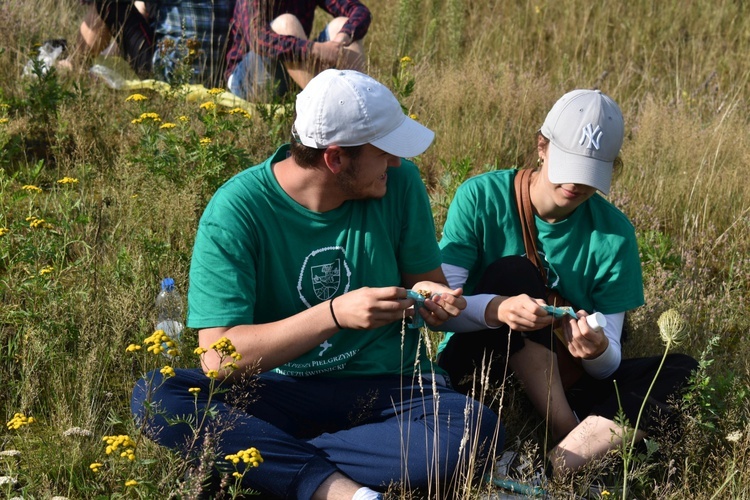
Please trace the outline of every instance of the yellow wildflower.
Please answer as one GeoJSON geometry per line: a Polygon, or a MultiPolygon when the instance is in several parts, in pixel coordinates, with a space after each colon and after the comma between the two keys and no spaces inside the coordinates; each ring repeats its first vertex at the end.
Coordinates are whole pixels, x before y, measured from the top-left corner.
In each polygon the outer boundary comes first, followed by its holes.
{"type": "Polygon", "coordinates": [[[9,108],[10,106],[9,104],[5,103],[0,103],[0,108],[5,109],[9,108]]]}
{"type": "Polygon", "coordinates": [[[234,471],[232,475],[236,478],[241,479],[243,476],[240,472],[234,471]]]}
{"type": "Polygon", "coordinates": [[[148,98],[142,94],[136,93],[129,96],[124,100],[127,102],[138,102],[148,100],[148,98]]]}
{"type": "Polygon", "coordinates": [[[206,372],[206,376],[211,379],[216,379],[218,376],[218,371],[216,370],[209,370],[206,372]]]}
{"type": "Polygon", "coordinates": [[[175,376],[175,373],[174,369],[170,366],[164,366],[160,371],[161,374],[168,378],[171,377],[175,376]]]}
{"type": "Polygon", "coordinates": [[[4,227],[0,227],[0,237],[1,237],[9,233],[9,229],[4,227]]]}
{"type": "Polygon", "coordinates": [[[134,480],[135,479],[132,479],[125,481],[125,483],[124,483],[126,487],[133,487],[138,485],[139,484],[138,481],[134,480]]]}
{"type": "Polygon", "coordinates": [[[0,118],[0,124],[4,124],[9,122],[9,119],[4,117],[2,118],[0,118]]]}
{"type": "Polygon", "coordinates": [[[134,451],[136,444],[128,435],[114,435],[110,436],[104,436],[103,439],[107,444],[105,451],[108,456],[122,447],[123,451],[120,454],[121,457],[126,458],[131,461],[135,460],[135,455],[134,451]]]}
{"type": "Polygon", "coordinates": [[[188,390],[191,394],[196,395],[201,391],[201,388],[197,387],[191,387],[193,388],[189,388],[188,390]]]}
{"type": "Polygon", "coordinates": [[[178,118],[178,119],[183,122],[185,122],[189,121],[189,118],[186,116],[183,115],[178,118]]]}
{"type": "Polygon", "coordinates": [[[535,14],[537,14],[537,15],[541,13],[541,7],[539,6],[535,6],[535,14]]]}
{"type": "Polygon", "coordinates": [[[175,128],[177,124],[169,122],[165,122],[158,128],[163,129],[168,129],[175,128]]]}
{"type": "Polygon", "coordinates": [[[217,341],[210,345],[210,349],[215,350],[221,354],[226,356],[230,356],[236,350],[231,341],[226,337],[222,337],[217,341]]]}
{"type": "Polygon", "coordinates": [[[409,118],[411,118],[411,119],[416,121],[417,119],[418,121],[418,115],[411,113],[413,114],[409,114],[409,118]]]}
{"type": "Polygon", "coordinates": [[[80,181],[76,178],[68,177],[67,176],[60,179],[57,182],[60,184],[76,184],[80,181]]]}
{"type": "Polygon", "coordinates": [[[404,66],[405,66],[412,63],[413,61],[411,57],[407,56],[403,56],[400,60],[401,65],[404,66]]]}
{"type": "Polygon", "coordinates": [[[232,362],[228,362],[223,365],[223,368],[226,370],[236,371],[235,370],[239,369],[238,365],[236,363],[232,362]]]}
{"type": "Polygon", "coordinates": [[[233,352],[233,353],[229,355],[236,361],[238,361],[242,359],[242,355],[238,352],[233,352]]]}
{"type": "Polygon", "coordinates": [[[17,430],[24,426],[30,425],[35,421],[33,417],[28,417],[23,414],[19,412],[14,414],[13,418],[6,423],[8,430],[17,430]]]}
{"type": "Polygon", "coordinates": [[[131,199],[136,199],[138,196],[138,194],[133,194],[132,196],[131,194],[131,199]]]}
{"type": "Polygon", "coordinates": [[[195,354],[197,355],[201,355],[207,352],[207,349],[201,347],[197,347],[194,351],[195,354]]]}
{"type": "Polygon", "coordinates": [[[248,111],[244,109],[239,107],[236,107],[231,110],[228,113],[232,115],[239,114],[243,115],[246,118],[250,118],[253,116],[248,111]]]}
{"type": "Polygon", "coordinates": [[[211,101],[206,101],[208,102],[205,102],[200,105],[200,109],[211,110],[215,109],[216,108],[216,104],[215,103],[211,101]]]}
{"type": "Polygon", "coordinates": [[[25,185],[21,188],[24,190],[31,192],[36,192],[38,193],[43,191],[42,189],[34,185],[25,185]]]}
{"type": "Polygon", "coordinates": [[[45,222],[45,220],[40,218],[32,217],[25,219],[30,222],[29,223],[29,227],[32,228],[36,228],[44,226],[45,222]]]}
{"type": "Polygon", "coordinates": [[[207,146],[212,143],[212,139],[207,137],[203,137],[205,138],[201,138],[199,142],[201,146],[207,146]]]}
{"type": "Polygon", "coordinates": [[[54,267],[50,266],[46,266],[39,270],[39,276],[43,276],[47,274],[51,273],[54,271],[54,267]]]}
{"type": "Polygon", "coordinates": [[[150,119],[156,122],[162,121],[160,117],[157,113],[153,112],[145,112],[140,115],[140,120],[143,120],[150,119]]]}
{"type": "Polygon", "coordinates": [[[224,89],[218,88],[213,88],[207,91],[211,95],[218,95],[223,93],[224,91],[224,89]]]}
{"type": "Polygon", "coordinates": [[[141,350],[141,345],[135,344],[131,344],[127,346],[126,351],[127,352],[135,352],[141,350]]]}
{"type": "Polygon", "coordinates": [[[91,470],[95,473],[96,473],[100,472],[101,466],[102,468],[104,464],[103,463],[95,462],[89,465],[89,466],[91,470]]]}
{"type": "Polygon", "coordinates": [[[262,464],[263,459],[259,451],[256,448],[252,447],[238,452],[237,451],[237,456],[246,464],[253,467],[258,467],[261,462],[262,464]]]}

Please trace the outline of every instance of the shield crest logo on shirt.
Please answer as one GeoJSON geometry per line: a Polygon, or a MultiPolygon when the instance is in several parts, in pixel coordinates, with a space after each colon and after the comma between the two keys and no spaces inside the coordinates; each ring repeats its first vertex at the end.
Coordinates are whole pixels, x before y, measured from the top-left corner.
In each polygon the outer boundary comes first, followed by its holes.
{"type": "Polygon", "coordinates": [[[324,301],[329,299],[334,296],[340,286],[341,268],[340,258],[328,264],[320,265],[311,267],[312,281],[314,292],[320,301],[324,301]]]}

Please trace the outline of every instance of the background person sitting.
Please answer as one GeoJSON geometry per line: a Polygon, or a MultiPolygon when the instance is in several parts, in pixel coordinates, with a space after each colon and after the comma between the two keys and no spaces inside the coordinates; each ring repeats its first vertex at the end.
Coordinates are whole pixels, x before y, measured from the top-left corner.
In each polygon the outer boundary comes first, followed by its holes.
{"type": "Polygon", "coordinates": [[[84,0],[89,6],[79,31],[77,47],[70,59],[61,64],[69,67],[103,51],[110,43],[113,36],[116,41],[122,57],[127,60],[137,75],[142,78],[153,78],[171,82],[177,79],[203,84],[208,87],[222,86],[230,19],[234,8],[234,0],[187,0],[179,2],[157,1],[145,3],[128,0],[84,0]],[[187,66],[186,74],[180,74],[181,68],[187,66]]]}
{"type": "Polygon", "coordinates": [[[371,21],[370,9],[357,0],[294,1],[238,0],[236,4],[230,37],[232,42],[227,58],[227,79],[230,92],[245,99],[259,99],[272,95],[282,96],[288,92],[293,82],[302,89],[320,71],[330,68],[363,70],[365,62],[363,40],[371,21]],[[317,5],[334,17],[314,40],[309,39],[312,30],[315,11],[317,5]]]}

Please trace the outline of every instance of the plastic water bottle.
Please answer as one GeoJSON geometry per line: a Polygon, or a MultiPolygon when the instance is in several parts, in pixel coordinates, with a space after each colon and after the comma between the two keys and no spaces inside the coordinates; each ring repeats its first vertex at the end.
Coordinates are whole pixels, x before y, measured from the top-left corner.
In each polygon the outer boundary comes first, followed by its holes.
{"type": "Polygon", "coordinates": [[[166,335],[170,337],[171,342],[163,342],[164,354],[168,357],[174,357],[177,353],[179,348],[182,332],[184,328],[183,319],[183,308],[182,297],[175,287],[174,280],[169,277],[165,277],[161,282],[161,289],[155,300],[157,315],[156,329],[164,331],[166,335]]]}

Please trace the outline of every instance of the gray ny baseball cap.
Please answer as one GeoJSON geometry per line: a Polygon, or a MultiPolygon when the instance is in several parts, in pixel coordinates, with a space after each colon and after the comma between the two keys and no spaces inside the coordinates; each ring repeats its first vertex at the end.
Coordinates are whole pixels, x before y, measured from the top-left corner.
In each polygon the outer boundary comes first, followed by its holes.
{"type": "Polygon", "coordinates": [[[540,131],[550,141],[547,154],[548,164],[548,175],[551,182],[557,184],[571,183],[592,186],[605,194],[609,193],[613,169],[613,163],[620,151],[624,136],[624,124],[622,114],[618,106],[611,98],[597,90],[579,90],[570,91],[558,100],[548,114],[540,131]]]}

